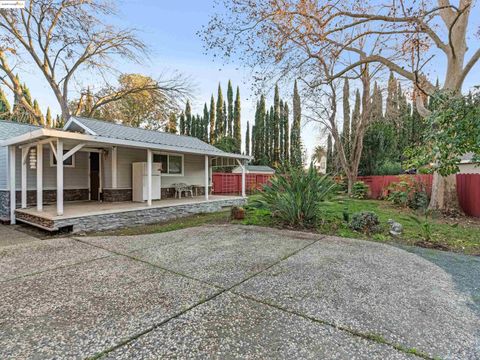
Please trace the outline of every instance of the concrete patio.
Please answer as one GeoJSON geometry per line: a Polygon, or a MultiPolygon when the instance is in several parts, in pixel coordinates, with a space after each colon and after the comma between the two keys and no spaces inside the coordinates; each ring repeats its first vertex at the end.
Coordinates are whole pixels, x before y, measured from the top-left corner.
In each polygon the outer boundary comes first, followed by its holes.
{"type": "MultiPolygon", "coordinates": [[[[388,245],[288,231],[242,226],[214,226],[210,225],[171,232],[130,237],[79,237],[23,243],[0,247],[0,358],[83,358],[94,357],[118,359],[197,358],[247,358],[406,359],[417,358],[474,359],[480,356],[479,339],[480,319],[473,296],[457,286],[454,278],[441,267],[417,255],[388,245]]],[[[471,256],[471,271],[479,271],[480,261],[471,256]]]]}

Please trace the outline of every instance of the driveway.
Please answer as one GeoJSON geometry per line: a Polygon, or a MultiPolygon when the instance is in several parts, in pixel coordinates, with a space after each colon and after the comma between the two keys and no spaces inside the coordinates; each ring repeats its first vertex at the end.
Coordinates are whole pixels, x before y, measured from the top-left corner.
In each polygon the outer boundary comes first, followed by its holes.
{"type": "Polygon", "coordinates": [[[468,257],[471,266],[451,273],[443,261],[430,261],[431,254],[417,254],[384,244],[255,227],[210,225],[165,233],[131,237],[82,237],[27,242],[0,247],[0,358],[106,358],[110,359],[209,358],[409,359],[417,358],[474,359],[480,357],[478,297],[479,277],[467,282],[458,272],[480,270],[479,258],[468,257]]]}

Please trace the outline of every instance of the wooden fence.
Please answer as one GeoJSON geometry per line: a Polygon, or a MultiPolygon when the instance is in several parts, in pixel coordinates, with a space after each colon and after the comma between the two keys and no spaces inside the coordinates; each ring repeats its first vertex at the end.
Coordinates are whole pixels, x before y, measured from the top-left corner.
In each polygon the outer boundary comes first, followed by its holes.
{"type": "MultiPolygon", "coordinates": [[[[213,185],[213,194],[241,194],[241,187],[242,175],[234,173],[213,173],[212,177],[213,185]]],[[[262,185],[268,182],[272,175],[258,174],[246,174],[245,185],[246,183],[246,193],[250,194],[256,190],[261,188],[262,185]]]]}
{"type": "MultiPolygon", "coordinates": [[[[457,174],[457,191],[460,204],[464,212],[469,216],[480,217],[480,174],[457,174]]],[[[390,184],[402,181],[402,177],[406,176],[412,180],[422,182],[425,186],[428,193],[431,193],[433,177],[432,175],[402,175],[400,176],[364,176],[358,177],[358,180],[366,183],[369,187],[369,194],[370,198],[377,199],[381,198],[386,194],[386,190],[390,184]]]]}

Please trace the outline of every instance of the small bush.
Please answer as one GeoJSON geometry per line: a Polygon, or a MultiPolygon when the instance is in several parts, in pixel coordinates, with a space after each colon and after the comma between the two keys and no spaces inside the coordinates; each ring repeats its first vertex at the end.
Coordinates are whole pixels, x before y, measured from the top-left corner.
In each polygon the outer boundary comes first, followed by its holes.
{"type": "Polygon", "coordinates": [[[378,216],[374,212],[368,211],[364,211],[353,214],[352,219],[350,223],[350,227],[352,230],[360,232],[369,235],[378,232],[380,229],[380,222],[378,216]]]}
{"type": "Polygon", "coordinates": [[[336,191],[336,184],[329,176],[320,176],[312,164],[308,170],[301,169],[290,167],[285,169],[285,174],[278,174],[271,178],[270,183],[264,186],[257,199],[253,200],[251,205],[261,208],[268,209],[274,218],[284,225],[291,227],[307,228],[316,226],[320,217],[320,210],[323,201],[328,199],[334,195],[336,191]]]}
{"type": "Polygon", "coordinates": [[[367,185],[362,181],[358,181],[356,182],[355,182],[352,188],[352,197],[358,199],[364,199],[367,197],[369,189],[368,185],[367,185]]]}
{"type": "Polygon", "coordinates": [[[388,194],[387,199],[396,205],[404,207],[408,207],[415,210],[422,209],[426,209],[428,205],[429,201],[429,197],[427,193],[425,184],[420,181],[404,176],[400,182],[396,183],[392,183],[388,188],[388,194]]]}
{"type": "Polygon", "coordinates": [[[393,162],[388,160],[384,162],[377,168],[376,175],[397,175],[402,173],[403,171],[401,164],[397,162],[393,162]]]}

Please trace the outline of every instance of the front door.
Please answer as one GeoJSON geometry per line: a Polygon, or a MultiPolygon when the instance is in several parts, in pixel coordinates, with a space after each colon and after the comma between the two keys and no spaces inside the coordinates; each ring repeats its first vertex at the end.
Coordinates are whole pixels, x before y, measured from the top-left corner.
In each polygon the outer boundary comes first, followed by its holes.
{"type": "Polygon", "coordinates": [[[91,152],[90,155],[90,199],[97,201],[99,200],[100,178],[100,162],[99,153],[91,152]]]}

